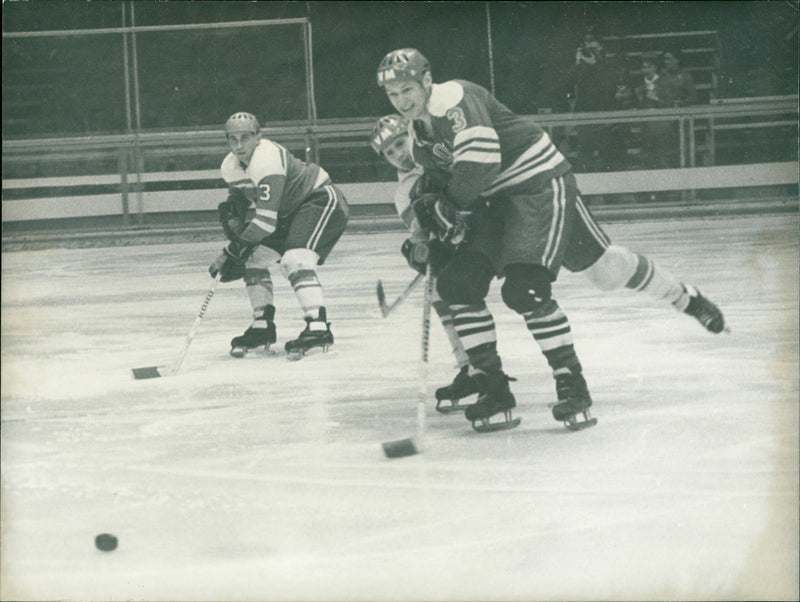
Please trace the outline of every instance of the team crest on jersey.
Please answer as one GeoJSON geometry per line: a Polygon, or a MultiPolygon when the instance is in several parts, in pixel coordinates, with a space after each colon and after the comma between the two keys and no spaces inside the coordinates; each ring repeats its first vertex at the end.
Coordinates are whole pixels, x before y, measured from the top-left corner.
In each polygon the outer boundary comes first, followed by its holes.
{"type": "Polygon", "coordinates": [[[435,143],[432,147],[432,153],[435,164],[440,168],[445,170],[450,171],[452,167],[453,161],[452,145],[447,141],[435,143]]]}

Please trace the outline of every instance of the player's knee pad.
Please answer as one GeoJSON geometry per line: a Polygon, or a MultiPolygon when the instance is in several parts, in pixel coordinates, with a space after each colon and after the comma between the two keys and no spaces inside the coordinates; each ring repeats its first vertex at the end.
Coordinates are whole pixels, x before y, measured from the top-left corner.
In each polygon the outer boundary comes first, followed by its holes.
{"type": "Polygon", "coordinates": [[[615,290],[623,287],[635,273],[639,262],[638,256],[626,248],[618,245],[611,245],[595,263],[584,271],[589,280],[601,290],[608,291],[615,290]]]}
{"type": "Polygon", "coordinates": [[[246,268],[244,272],[244,281],[247,286],[258,285],[266,286],[272,283],[270,273],[267,269],[254,269],[246,268]]]}
{"type": "Polygon", "coordinates": [[[530,264],[514,264],[506,267],[506,278],[501,290],[502,299],[509,308],[520,314],[528,313],[546,305],[550,301],[552,293],[552,276],[549,270],[541,266],[530,264]]]}
{"type": "Polygon", "coordinates": [[[288,249],[283,255],[281,259],[281,271],[287,279],[290,275],[302,270],[316,270],[319,259],[318,253],[309,249],[303,248],[288,249]]]}
{"type": "Polygon", "coordinates": [[[470,305],[482,302],[488,294],[489,288],[494,272],[490,262],[485,256],[475,253],[463,253],[450,262],[447,266],[437,277],[437,292],[440,298],[449,305],[470,305]]]}

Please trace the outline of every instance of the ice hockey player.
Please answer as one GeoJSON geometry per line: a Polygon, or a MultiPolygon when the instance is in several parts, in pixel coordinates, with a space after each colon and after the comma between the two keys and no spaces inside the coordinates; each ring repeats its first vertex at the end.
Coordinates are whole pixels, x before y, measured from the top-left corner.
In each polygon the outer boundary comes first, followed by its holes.
{"type": "MultiPolygon", "coordinates": [[[[399,183],[394,195],[394,203],[398,214],[412,235],[402,243],[401,252],[411,268],[422,274],[426,274],[427,264],[431,264],[432,276],[436,275],[437,271],[447,260],[450,250],[437,239],[431,240],[429,232],[421,227],[411,207],[409,193],[415,181],[422,173],[422,168],[414,163],[411,153],[408,123],[396,113],[382,116],[374,125],[371,140],[372,149],[396,169],[399,183]]],[[[469,359],[455,329],[450,311],[446,303],[434,293],[433,307],[443,325],[459,370],[451,384],[437,388],[435,395],[437,402],[436,409],[443,414],[465,409],[460,400],[478,392],[475,381],[469,374],[470,366],[469,359]]]]}
{"type": "Polygon", "coordinates": [[[229,188],[228,199],[219,205],[220,219],[229,243],[209,268],[212,277],[221,272],[222,283],[243,278],[253,312],[253,321],[244,333],[231,340],[231,356],[242,357],[249,350],[269,346],[276,342],[272,282],[270,270],[278,266],[293,288],[304,315],[305,327],[297,338],[284,343],[288,358],[297,359],[312,350],[327,351],[334,341],[328,322],[322,287],[317,274],[317,266],[323,263],[343,233],[350,213],[344,195],[331,181],[326,171],[316,164],[302,162],[281,145],[260,136],[260,124],[253,114],[237,111],[225,123],[225,134],[231,151],[222,162],[221,173],[229,188]]]}
{"type": "Polygon", "coordinates": [[[554,418],[577,430],[596,423],[589,411],[592,402],[574,345],[569,321],[551,293],[560,268],[583,273],[603,291],[625,287],[648,294],[697,319],[712,334],[727,330],[722,313],[694,287],[683,284],[648,258],[612,244],[583,203],[570,165],[534,120],[514,114],[483,87],[461,79],[434,85],[429,61],[417,49],[400,49],[387,54],[378,67],[377,80],[400,115],[411,122],[412,157],[425,171],[409,194],[422,225],[437,229],[439,238],[454,247],[454,258],[438,273],[437,290],[450,307],[456,327],[473,367],[483,373],[485,386],[476,403],[466,408],[465,417],[486,430],[495,429],[488,419],[503,411],[506,420],[496,428],[508,428],[515,403],[496,348],[493,319],[484,301],[493,277],[505,278],[501,292],[506,305],[521,315],[547,361],[555,378],[557,400],[552,409],[554,418]],[[449,178],[442,187],[441,173],[449,178]]]}

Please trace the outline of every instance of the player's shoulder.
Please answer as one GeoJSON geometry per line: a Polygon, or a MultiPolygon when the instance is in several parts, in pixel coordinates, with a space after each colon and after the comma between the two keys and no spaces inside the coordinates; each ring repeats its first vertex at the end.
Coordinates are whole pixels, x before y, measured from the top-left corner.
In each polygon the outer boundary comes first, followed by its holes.
{"type": "Polygon", "coordinates": [[[261,139],[250,160],[249,171],[267,174],[285,171],[285,158],[282,151],[282,147],[270,140],[266,139],[261,139]]]}
{"type": "Polygon", "coordinates": [[[226,155],[221,164],[220,170],[224,180],[227,182],[231,182],[239,180],[246,176],[241,164],[235,155],[231,152],[226,155]]]}
{"type": "Polygon", "coordinates": [[[485,89],[475,83],[464,80],[451,80],[440,84],[433,84],[430,100],[428,105],[431,115],[437,117],[442,117],[452,108],[458,106],[466,98],[481,98],[485,89]]]}

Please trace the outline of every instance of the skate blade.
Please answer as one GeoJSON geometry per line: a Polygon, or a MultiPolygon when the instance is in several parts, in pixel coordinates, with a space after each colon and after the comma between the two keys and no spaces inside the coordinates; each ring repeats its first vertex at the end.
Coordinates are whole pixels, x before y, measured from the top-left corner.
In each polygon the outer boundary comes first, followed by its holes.
{"type": "Polygon", "coordinates": [[[572,431],[578,431],[593,427],[598,423],[597,418],[592,417],[588,409],[582,412],[583,420],[578,420],[577,414],[562,419],[566,428],[572,431]]]}
{"type": "Polygon", "coordinates": [[[250,348],[244,347],[235,347],[231,348],[230,353],[231,356],[237,358],[242,358],[246,356],[249,352],[254,351],[260,354],[269,356],[276,355],[276,352],[271,350],[270,349],[271,344],[267,344],[269,345],[263,346],[250,348]]]}
{"type": "Polygon", "coordinates": [[[437,412],[447,415],[449,414],[462,413],[465,411],[466,405],[460,405],[459,400],[438,400],[435,408],[437,412]],[[445,403],[449,401],[449,404],[445,403]]]}
{"type": "Polygon", "coordinates": [[[491,423],[489,418],[485,418],[472,421],[472,426],[474,430],[481,433],[485,433],[512,429],[518,426],[521,422],[521,418],[511,419],[511,411],[504,411],[504,420],[499,422],[491,423]]]}
{"type": "Polygon", "coordinates": [[[313,347],[307,350],[287,351],[287,359],[291,361],[297,361],[305,358],[310,359],[316,357],[323,357],[335,355],[335,351],[332,345],[330,346],[323,346],[313,347]]]}

